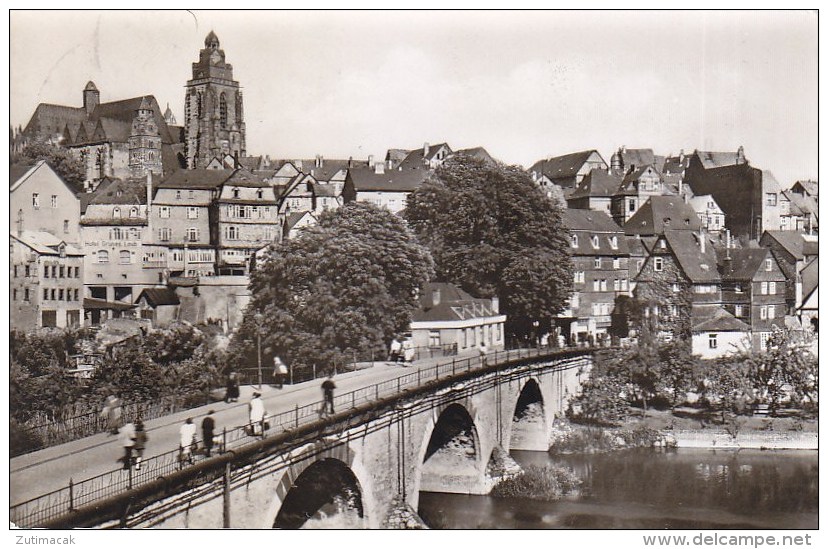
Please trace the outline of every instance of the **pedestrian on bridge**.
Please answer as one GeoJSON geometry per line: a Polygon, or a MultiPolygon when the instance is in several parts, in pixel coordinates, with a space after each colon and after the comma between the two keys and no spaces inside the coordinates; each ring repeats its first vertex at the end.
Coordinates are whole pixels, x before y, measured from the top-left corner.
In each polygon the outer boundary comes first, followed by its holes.
{"type": "Polygon", "coordinates": [[[135,426],[131,422],[123,425],[119,431],[119,440],[124,450],[124,454],[118,461],[123,461],[123,469],[127,470],[131,467],[132,461],[132,454],[136,440],[136,435],[135,426]]]}
{"type": "Polygon", "coordinates": [[[274,356],[274,373],[273,371],[274,378],[277,388],[282,389],[284,382],[287,377],[288,371],[286,366],[282,360],[278,356],[274,356]]]}
{"type": "Polygon", "coordinates": [[[142,459],[148,438],[142,421],[139,417],[135,424],[134,450],[136,454],[135,461],[136,465],[135,469],[140,471],[142,459]]]}
{"type": "Polygon", "coordinates": [[[202,438],[204,446],[205,456],[209,458],[210,457],[212,448],[214,444],[214,436],[215,422],[213,417],[214,411],[209,409],[207,416],[203,419],[201,424],[202,434],[202,438]]]}
{"type": "Polygon", "coordinates": [[[259,392],[254,392],[251,400],[249,404],[249,410],[251,434],[255,436],[263,436],[264,432],[266,413],[263,401],[259,392]]]}
{"type": "Polygon", "coordinates": [[[388,361],[395,363],[399,361],[401,357],[402,344],[395,336],[390,343],[389,356],[388,361]]]}
{"type": "Polygon", "coordinates": [[[485,341],[481,340],[480,345],[478,350],[479,352],[480,361],[482,366],[486,366],[487,360],[488,349],[485,343],[485,341]]]}
{"type": "Polygon", "coordinates": [[[323,382],[322,387],[324,399],[322,409],[319,415],[327,413],[334,414],[334,390],[336,386],[333,380],[333,374],[329,374],[328,378],[323,382]]]}
{"type": "Polygon", "coordinates": [[[106,399],[100,415],[107,421],[107,427],[110,433],[114,435],[118,435],[121,421],[122,411],[122,402],[120,398],[114,395],[110,395],[106,399]]]}
{"type": "Polygon", "coordinates": [[[180,429],[180,442],[179,459],[182,464],[184,461],[193,462],[193,448],[196,444],[195,436],[196,434],[196,426],[193,422],[192,418],[187,418],[185,422],[180,429]]]}
{"type": "Polygon", "coordinates": [[[238,374],[235,372],[230,372],[228,375],[226,387],[225,400],[226,403],[235,402],[239,399],[239,387],[238,374]]]}

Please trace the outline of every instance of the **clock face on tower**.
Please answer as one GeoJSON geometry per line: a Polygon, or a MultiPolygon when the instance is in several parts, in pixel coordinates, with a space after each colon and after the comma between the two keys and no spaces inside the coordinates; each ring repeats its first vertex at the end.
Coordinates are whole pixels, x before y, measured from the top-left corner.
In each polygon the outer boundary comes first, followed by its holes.
{"type": "Polygon", "coordinates": [[[219,63],[221,59],[221,57],[218,51],[213,51],[213,52],[210,57],[210,61],[215,64],[219,63]]]}

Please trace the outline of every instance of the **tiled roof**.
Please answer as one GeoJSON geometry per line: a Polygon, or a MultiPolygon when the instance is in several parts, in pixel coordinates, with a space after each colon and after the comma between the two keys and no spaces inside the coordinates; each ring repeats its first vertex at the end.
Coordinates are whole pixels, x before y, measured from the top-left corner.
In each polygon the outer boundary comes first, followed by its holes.
{"type": "Polygon", "coordinates": [[[721,212],[721,210],[711,195],[698,195],[700,196],[695,196],[689,199],[688,203],[696,212],[709,210],[708,203],[712,202],[714,205],[713,211],[721,212]]]}
{"type": "Polygon", "coordinates": [[[189,189],[215,189],[224,183],[233,174],[234,170],[218,170],[195,169],[191,170],[179,170],[174,172],[168,177],[159,183],[158,188],[189,189]]]}
{"type": "Polygon", "coordinates": [[[179,305],[180,301],[175,291],[170,288],[146,288],[141,293],[136,301],[140,300],[142,296],[145,297],[147,301],[152,307],[156,307],[164,305],[179,305]]]}
{"type": "Polygon", "coordinates": [[[796,193],[790,190],[787,190],[782,193],[790,202],[790,210],[792,214],[801,215],[813,214],[818,218],[819,208],[816,199],[811,195],[807,195],[796,193]]]}
{"type": "Polygon", "coordinates": [[[596,150],[587,150],[541,160],[535,163],[529,170],[531,172],[537,172],[546,176],[553,180],[567,178],[575,176],[593,153],[598,154],[596,150]]]}
{"type": "Polygon", "coordinates": [[[620,151],[620,152],[624,167],[627,171],[633,166],[637,169],[646,165],[656,165],[655,156],[652,149],[648,148],[642,149],[626,149],[626,148],[620,151]]]}
{"type": "Polygon", "coordinates": [[[797,260],[804,259],[805,255],[812,255],[804,253],[807,251],[810,252],[818,253],[818,243],[815,247],[812,243],[806,248],[806,240],[803,234],[796,231],[766,231],[763,235],[763,239],[769,238],[774,240],[780,244],[787,252],[797,260]]]}
{"type": "Polygon", "coordinates": [[[270,187],[271,185],[264,181],[264,177],[262,175],[251,172],[243,168],[233,170],[229,177],[224,182],[225,185],[239,186],[261,188],[270,187]]]}
{"type": "Polygon", "coordinates": [[[812,196],[818,196],[818,182],[814,181],[807,180],[803,181],[797,181],[792,187],[791,189],[801,187],[804,191],[812,196]]]}
{"type": "Polygon", "coordinates": [[[588,231],[597,233],[600,232],[623,234],[623,230],[613,221],[611,217],[604,212],[589,210],[568,208],[563,210],[562,217],[562,222],[563,226],[570,230],[588,231]]]}
{"type": "Polygon", "coordinates": [[[434,145],[429,145],[429,150],[428,154],[424,154],[424,147],[410,150],[404,159],[400,162],[399,167],[403,167],[403,170],[422,167],[425,160],[432,161],[438,153],[440,149],[444,147],[448,149],[448,154],[453,153],[447,143],[439,143],[434,145]]]}
{"type": "Polygon", "coordinates": [[[33,231],[25,230],[21,232],[16,231],[9,235],[42,255],[59,255],[59,248],[62,243],[65,247],[65,254],[73,256],[83,256],[84,253],[71,244],[67,244],[62,240],[51,234],[44,231],[33,231]]]}
{"type": "Polygon", "coordinates": [[[802,294],[803,298],[809,296],[818,285],[818,257],[816,257],[802,269],[801,273],[802,283],[802,294]]]}
{"type": "Polygon", "coordinates": [[[23,163],[19,163],[11,164],[10,168],[9,177],[10,185],[12,185],[25,175],[30,170],[37,164],[35,163],[23,163]]]}
{"type": "Polygon", "coordinates": [[[373,168],[353,168],[348,172],[354,184],[354,188],[358,192],[384,191],[389,192],[411,192],[419,188],[432,171],[422,166],[414,168],[404,168],[401,164],[400,168],[388,170],[383,173],[377,174],[373,168]]]}
{"type": "Polygon", "coordinates": [[[705,252],[701,250],[699,235],[691,231],[679,230],[666,230],[664,235],[684,274],[694,283],[702,283],[717,282],[721,280],[717,267],[717,258],[711,242],[705,242],[705,252]]]}
{"type": "Polygon", "coordinates": [[[661,170],[664,175],[682,174],[684,169],[686,169],[689,164],[690,156],[688,155],[682,156],[670,156],[666,157],[661,170]]]}
{"type": "Polygon", "coordinates": [[[647,235],[661,234],[666,230],[684,230],[697,231],[701,229],[700,221],[693,208],[680,197],[670,196],[652,196],[647,201],[624,225],[624,230],[626,234],[632,235],[636,234],[647,235]]]}
{"type": "Polygon", "coordinates": [[[568,198],[573,199],[584,197],[611,197],[619,188],[623,179],[622,173],[608,173],[607,170],[595,168],[580,182],[568,198]]]}
{"type": "Polygon", "coordinates": [[[311,212],[307,211],[302,211],[289,214],[286,219],[286,227],[289,229],[293,229],[305,216],[309,216],[314,219],[316,218],[311,212]]]}
{"type": "Polygon", "coordinates": [[[774,192],[778,193],[782,192],[782,188],[780,184],[773,174],[770,170],[762,170],[763,182],[763,192],[774,192]]]}
{"type": "Polygon", "coordinates": [[[83,299],[83,308],[86,310],[94,309],[105,310],[117,310],[124,311],[134,309],[135,305],[117,301],[109,301],[101,299],[87,297],[83,299]]]}
{"type": "Polygon", "coordinates": [[[493,312],[490,299],[477,299],[450,283],[432,283],[425,284],[420,299],[420,307],[412,314],[412,322],[466,320],[465,319],[495,316],[499,313],[493,312]],[[434,290],[439,290],[440,296],[439,304],[433,305],[434,290]]]}
{"type": "Polygon", "coordinates": [[[693,306],[691,312],[692,332],[748,332],[752,329],[746,324],[718,305],[705,305],[703,306],[693,306]]]}
{"type": "Polygon", "coordinates": [[[715,168],[733,165],[737,165],[737,152],[724,152],[702,151],[697,151],[694,153],[698,158],[705,169],[715,168]]]}
{"type": "Polygon", "coordinates": [[[100,205],[129,205],[146,204],[146,180],[130,180],[108,179],[105,184],[102,182],[93,193],[89,193],[91,196],[87,204],[100,205]]]}
{"type": "Polygon", "coordinates": [[[317,197],[337,197],[335,186],[328,184],[318,183],[313,185],[314,193],[317,197]]]}
{"type": "Polygon", "coordinates": [[[723,280],[736,280],[741,281],[753,279],[757,272],[763,265],[764,260],[769,257],[769,250],[765,248],[737,248],[739,249],[720,250],[718,254],[719,267],[721,274],[723,280]],[[729,256],[730,262],[724,259],[729,256]]]}

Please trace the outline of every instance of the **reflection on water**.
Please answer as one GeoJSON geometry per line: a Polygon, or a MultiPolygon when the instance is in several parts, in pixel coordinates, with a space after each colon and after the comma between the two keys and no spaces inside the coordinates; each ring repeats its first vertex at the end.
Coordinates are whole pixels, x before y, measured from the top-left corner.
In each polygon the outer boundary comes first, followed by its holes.
{"type": "Polygon", "coordinates": [[[419,508],[421,516],[436,528],[631,528],[635,529],[764,528],[806,529],[818,527],[818,457],[816,452],[743,450],[735,451],[684,449],[666,452],[643,449],[595,455],[550,456],[544,452],[515,451],[512,455],[522,465],[562,464],[571,467],[583,481],[581,494],[561,501],[551,502],[421,492],[419,508]]]}

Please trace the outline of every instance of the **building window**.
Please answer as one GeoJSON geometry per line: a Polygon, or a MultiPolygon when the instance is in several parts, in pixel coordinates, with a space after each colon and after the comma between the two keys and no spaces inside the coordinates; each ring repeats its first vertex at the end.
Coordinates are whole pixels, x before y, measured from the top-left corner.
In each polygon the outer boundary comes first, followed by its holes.
{"type": "Polygon", "coordinates": [[[108,251],[104,250],[99,250],[97,253],[97,257],[98,261],[96,261],[100,264],[105,264],[109,263],[109,255],[108,251]]]}
{"type": "Polygon", "coordinates": [[[238,199],[240,196],[240,192],[238,188],[234,188],[233,190],[232,188],[232,197],[236,199],[238,199]]]}
{"type": "Polygon", "coordinates": [[[599,237],[597,236],[593,236],[591,240],[592,247],[595,249],[598,249],[599,247],[599,237]]]}
{"type": "Polygon", "coordinates": [[[51,195],[51,208],[57,208],[57,195],[51,195]]]}
{"type": "Polygon", "coordinates": [[[596,269],[600,269],[601,267],[601,258],[599,257],[595,257],[594,260],[594,268],[596,269]]]}
{"type": "Polygon", "coordinates": [[[24,268],[25,273],[25,277],[30,277],[30,265],[26,264],[24,268]]]}
{"type": "Polygon", "coordinates": [[[177,190],[175,194],[175,198],[178,200],[182,199],[181,198],[181,191],[179,190],[177,190]]]}
{"type": "Polygon", "coordinates": [[[777,204],[777,194],[775,193],[766,193],[766,205],[769,206],[776,206],[777,204]]]}
{"type": "Polygon", "coordinates": [[[585,272],[583,271],[575,271],[574,274],[574,283],[584,283],[585,279],[585,272]]]}
{"type": "Polygon", "coordinates": [[[678,309],[677,305],[671,303],[668,307],[669,316],[674,318],[678,316],[678,309]]]}
{"type": "Polygon", "coordinates": [[[655,257],[654,260],[654,271],[659,272],[663,271],[663,258],[659,257],[655,257]]]}
{"type": "Polygon", "coordinates": [[[680,285],[677,283],[675,282],[671,284],[671,288],[673,293],[679,293],[680,291],[680,285]]]}
{"type": "Polygon", "coordinates": [[[121,211],[119,207],[114,207],[113,210],[113,218],[116,219],[120,219],[121,217],[121,211]]]}
{"type": "Polygon", "coordinates": [[[620,259],[621,258],[615,257],[614,257],[612,261],[613,269],[617,269],[616,270],[621,268],[620,259]]]}
{"type": "Polygon", "coordinates": [[[767,348],[767,344],[770,338],[771,334],[771,332],[760,332],[759,334],[760,344],[760,349],[764,352],[767,348]]]}
{"type": "Polygon", "coordinates": [[[574,248],[578,248],[578,236],[575,234],[574,233],[571,237],[571,246],[574,248]]]}
{"type": "Polygon", "coordinates": [[[63,230],[64,234],[68,234],[69,232],[69,220],[64,220],[63,223],[63,230]]]}
{"type": "Polygon", "coordinates": [[[75,268],[75,278],[80,278],[80,268],[81,267],[77,266],[75,268]]]}
{"type": "Polygon", "coordinates": [[[190,199],[194,199],[195,197],[194,191],[193,190],[189,190],[188,193],[188,198],[190,199]]]}
{"type": "Polygon", "coordinates": [[[760,294],[763,295],[768,295],[768,283],[766,282],[761,282],[760,287],[760,294]]]}
{"type": "Polygon", "coordinates": [[[197,207],[188,207],[187,210],[187,218],[190,219],[197,219],[198,217],[199,212],[199,208],[197,207]]]}
{"type": "Polygon", "coordinates": [[[34,209],[39,209],[40,206],[39,195],[38,193],[33,193],[32,196],[32,205],[34,209]]]}
{"type": "Polygon", "coordinates": [[[768,310],[767,306],[761,306],[760,309],[760,319],[763,319],[761,320],[767,319],[768,315],[768,310]]]}
{"type": "Polygon", "coordinates": [[[708,334],[708,347],[711,349],[717,349],[718,345],[717,334],[711,333],[712,334],[708,334]]]}
{"type": "Polygon", "coordinates": [[[440,333],[439,331],[429,331],[429,347],[440,347],[441,344],[440,333]]]}
{"type": "Polygon", "coordinates": [[[629,199],[628,204],[628,210],[630,213],[635,212],[636,208],[636,204],[634,199],[629,199]]]}
{"type": "Polygon", "coordinates": [[[24,301],[30,301],[30,293],[29,288],[25,288],[24,291],[24,301]]]}
{"type": "Polygon", "coordinates": [[[59,278],[65,278],[65,266],[61,265],[59,268],[59,278]]]}
{"type": "Polygon", "coordinates": [[[44,278],[49,278],[49,271],[50,267],[51,266],[47,265],[45,266],[44,267],[44,278]]]}
{"type": "Polygon", "coordinates": [[[51,289],[50,294],[50,300],[55,301],[57,296],[56,293],[56,289],[51,289]]]}
{"type": "Polygon", "coordinates": [[[114,240],[120,240],[124,238],[124,231],[120,228],[113,228],[111,232],[111,238],[114,240]]]}
{"type": "Polygon", "coordinates": [[[59,301],[63,301],[64,299],[64,289],[60,288],[58,292],[58,299],[59,301]]]}
{"type": "Polygon", "coordinates": [[[263,192],[260,188],[258,191],[257,189],[256,195],[257,199],[262,199],[263,197],[263,192]]]}
{"type": "Polygon", "coordinates": [[[594,279],[593,282],[593,291],[600,291],[600,283],[599,279],[594,279]]]}
{"type": "Polygon", "coordinates": [[[187,231],[187,240],[190,242],[197,242],[199,238],[199,230],[196,228],[189,228],[187,231]]]}
{"type": "Polygon", "coordinates": [[[167,206],[163,206],[159,207],[159,217],[162,218],[169,218],[170,216],[170,208],[167,206]]]}
{"type": "Polygon", "coordinates": [[[771,271],[772,269],[772,259],[768,258],[766,259],[765,260],[764,265],[765,271],[771,271]]]}
{"type": "Polygon", "coordinates": [[[121,250],[119,253],[119,264],[130,264],[131,262],[131,255],[129,251],[127,250],[121,250]]]}
{"type": "Polygon", "coordinates": [[[78,289],[74,289],[73,295],[74,299],[72,300],[76,301],[79,301],[79,291],[78,289]]]}
{"type": "Polygon", "coordinates": [[[619,279],[614,279],[613,284],[613,288],[615,292],[620,291],[621,287],[621,280],[619,279]]]}
{"type": "Polygon", "coordinates": [[[171,232],[170,228],[160,228],[158,231],[158,235],[159,241],[164,242],[166,242],[170,240],[171,232]]]}
{"type": "Polygon", "coordinates": [[[743,317],[744,315],[744,309],[743,305],[735,305],[735,307],[734,316],[739,317],[743,317]]]}
{"type": "Polygon", "coordinates": [[[46,301],[49,299],[49,290],[44,288],[43,293],[43,300],[46,301]]]}
{"type": "Polygon", "coordinates": [[[768,294],[771,295],[775,295],[776,293],[776,282],[774,281],[770,281],[772,282],[768,282],[768,294]]]}
{"type": "Polygon", "coordinates": [[[226,236],[228,240],[237,240],[239,237],[239,232],[236,226],[227,226],[226,236]]]}
{"type": "Polygon", "coordinates": [[[768,305],[767,310],[767,318],[770,319],[774,319],[775,317],[775,307],[772,305],[768,305]]]}

